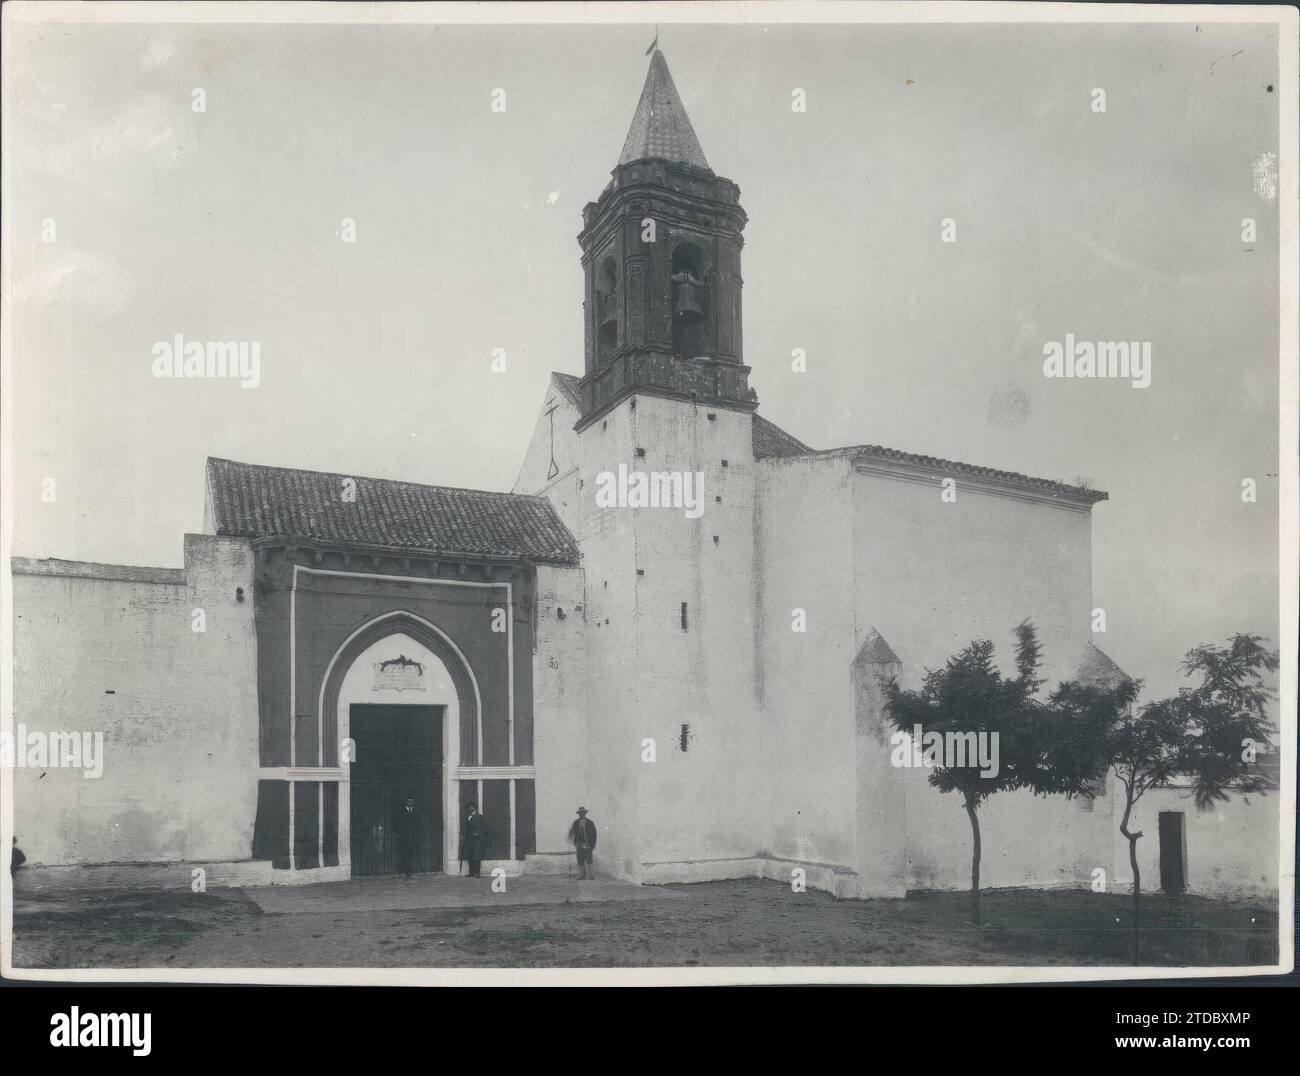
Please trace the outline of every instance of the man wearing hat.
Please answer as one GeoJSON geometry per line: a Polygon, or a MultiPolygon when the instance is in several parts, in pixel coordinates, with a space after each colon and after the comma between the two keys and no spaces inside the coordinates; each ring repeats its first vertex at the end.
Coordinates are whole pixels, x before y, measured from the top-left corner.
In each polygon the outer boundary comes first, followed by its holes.
{"type": "Polygon", "coordinates": [[[396,816],[395,823],[399,864],[398,868],[404,877],[410,878],[418,857],[421,834],[421,818],[414,798],[407,796],[396,816]]]}
{"type": "Polygon", "coordinates": [[[460,847],[460,860],[469,862],[469,878],[480,878],[481,861],[488,847],[488,833],[483,818],[478,812],[476,803],[470,801],[465,806],[466,816],[461,826],[460,847]]]}
{"type": "Polygon", "coordinates": [[[580,879],[595,879],[593,860],[593,853],[597,838],[597,830],[594,824],[587,816],[587,809],[580,806],[577,810],[577,816],[568,833],[568,839],[575,845],[580,879]]]}

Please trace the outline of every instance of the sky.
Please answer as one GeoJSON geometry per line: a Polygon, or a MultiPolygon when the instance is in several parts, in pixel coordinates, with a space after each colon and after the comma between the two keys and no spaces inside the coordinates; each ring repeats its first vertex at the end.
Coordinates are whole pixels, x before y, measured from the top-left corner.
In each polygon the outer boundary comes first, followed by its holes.
{"type": "MultiPolygon", "coordinates": [[[[183,533],[202,530],[206,456],[489,490],[511,488],[553,370],[582,373],[580,209],[600,193],[618,157],[645,75],[652,26],[330,26],[10,24],[4,163],[12,183],[14,554],[179,567],[183,533]],[[154,378],[154,343],[184,338],[259,342],[260,385],[154,378]],[[356,242],[341,241],[344,218],[355,220],[356,242]],[[491,371],[495,348],[506,351],[506,372],[491,371]]],[[[1176,690],[1184,651],[1244,630],[1278,640],[1278,377],[1277,42],[1273,26],[1186,24],[1137,26],[664,26],[659,40],[711,167],[739,184],[746,211],[743,338],[761,413],[816,448],[868,443],[1094,486],[1111,495],[1093,511],[1094,603],[1108,612],[1102,648],[1156,691],[1176,690]],[[1152,384],[1044,378],[1043,344],[1075,339],[1150,341],[1152,384]],[[1242,503],[1241,481],[1256,479],[1257,501],[1242,503]],[[792,349],[807,353],[807,373],[791,371],[792,349]],[[944,218],[954,221],[956,242],[940,241],[944,218]],[[1242,219],[1256,220],[1256,238],[1243,242],[1242,219]]]]}

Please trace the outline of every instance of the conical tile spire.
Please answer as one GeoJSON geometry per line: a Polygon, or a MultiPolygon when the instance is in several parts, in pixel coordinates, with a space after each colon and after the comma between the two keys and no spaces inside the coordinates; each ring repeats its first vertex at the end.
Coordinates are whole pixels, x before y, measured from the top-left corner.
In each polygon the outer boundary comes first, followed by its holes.
{"type": "Polygon", "coordinates": [[[619,165],[654,158],[711,170],[675,86],[662,52],[655,48],[644,85],[619,161],[619,165]]]}

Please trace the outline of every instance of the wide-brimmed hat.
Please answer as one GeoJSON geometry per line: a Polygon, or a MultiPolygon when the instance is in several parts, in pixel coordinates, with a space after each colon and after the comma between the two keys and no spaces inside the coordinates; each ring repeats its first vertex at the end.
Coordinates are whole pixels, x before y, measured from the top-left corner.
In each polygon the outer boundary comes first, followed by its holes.
{"type": "Polygon", "coordinates": [[[587,813],[587,808],[579,806],[576,813],[583,814],[587,813]]]}

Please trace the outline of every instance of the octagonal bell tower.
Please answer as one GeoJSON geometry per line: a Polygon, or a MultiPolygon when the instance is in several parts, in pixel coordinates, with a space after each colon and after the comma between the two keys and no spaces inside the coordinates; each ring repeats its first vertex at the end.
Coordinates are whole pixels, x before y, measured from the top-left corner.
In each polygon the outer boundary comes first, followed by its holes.
{"type": "Polygon", "coordinates": [[[579,237],[585,277],[585,361],[580,429],[635,392],[693,401],[750,412],[757,404],[743,360],[741,302],[741,253],[746,215],[739,203],[739,187],[710,168],[661,52],[656,48],[620,158],[603,193],[584,208],[584,228],[579,237]]]}

